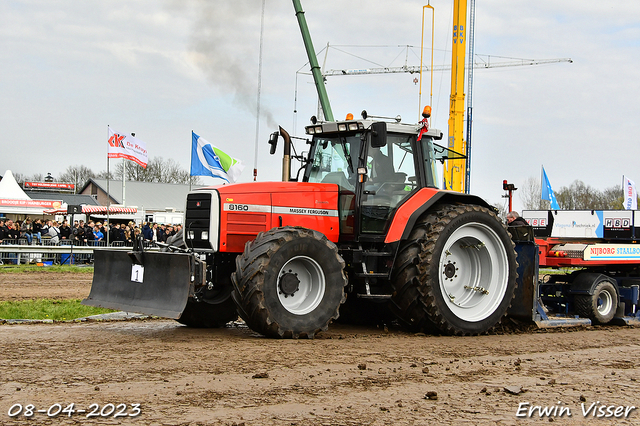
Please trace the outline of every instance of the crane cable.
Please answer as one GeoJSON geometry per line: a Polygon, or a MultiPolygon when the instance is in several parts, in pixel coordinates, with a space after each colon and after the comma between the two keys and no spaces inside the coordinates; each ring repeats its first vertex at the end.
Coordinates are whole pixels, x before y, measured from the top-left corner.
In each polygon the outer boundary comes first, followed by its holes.
{"type": "Polygon", "coordinates": [[[432,10],[432,29],[431,44],[432,42],[431,51],[431,63],[430,72],[431,76],[430,93],[430,98],[429,105],[432,105],[433,91],[433,64],[434,44],[435,10],[430,4],[430,0],[427,5],[423,6],[422,23],[421,47],[420,64],[420,69],[419,76],[420,74],[419,101],[419,115],[422,111],[422,103],[421,99],[422,93],[422,81],[423,59],[423,54],[424,50],[423,46],[424,38],[424,18],[425,8],[428,8],[432,10]]]}

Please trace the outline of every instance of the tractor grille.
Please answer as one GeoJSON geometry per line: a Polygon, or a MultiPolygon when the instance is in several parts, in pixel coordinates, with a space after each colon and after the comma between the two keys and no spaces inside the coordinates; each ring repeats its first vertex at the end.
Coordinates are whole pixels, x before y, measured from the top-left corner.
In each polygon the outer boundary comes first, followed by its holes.
{"type": "Polygon", "coordinates": [[[211,249],[212,247],[210,242],[211,234],[205,240],[202,237],[204,231],[206,236],[209,234],[211,217],[212,194],[207,192],[200,192],[198,193],[192,193],[188,194],[187,198],[184,229],[185,235],[185,240],[188,247],[194,248],[211,249]],[[193,238],[189,238],[192,232],[193,238]]]}

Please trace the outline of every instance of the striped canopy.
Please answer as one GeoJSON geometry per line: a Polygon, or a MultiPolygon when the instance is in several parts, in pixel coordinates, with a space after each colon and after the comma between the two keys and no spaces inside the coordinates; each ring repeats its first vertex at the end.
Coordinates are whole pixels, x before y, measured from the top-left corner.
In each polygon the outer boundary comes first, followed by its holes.
{"type": "MultiPolygon", "coordinates": [[[[107,206],[82,205],[82,214],[107,214],[107,206]]],[[[125,207],[109,206],[108,211],[109,214],[128,214],[137,213],[137,208],[133,207],[125,207]]],[[[67,208],[60,208],[58,209],[54,209],[44,210],[44,214],[67,214],[67,208]]]]}

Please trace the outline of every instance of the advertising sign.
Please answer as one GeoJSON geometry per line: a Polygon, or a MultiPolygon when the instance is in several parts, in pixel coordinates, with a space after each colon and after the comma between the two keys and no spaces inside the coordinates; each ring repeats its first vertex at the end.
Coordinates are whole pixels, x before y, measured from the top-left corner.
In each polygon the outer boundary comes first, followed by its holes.
{"type": "Polygon", "coordinates": [[[584,252],[584,260],[640,260],[640,245],[636,245],[626,244],[622,245],[618,244],[596,244],[587,247],[584,252]]]}
{"type": "Polygon", "coordinates": [[[551,236],[559,238],[603,238],[603,211],[553,211],[554,221],[551,236]]]}
{"type": "Polygon", "coordinates": [[[44,208],[60,208],[62,204],[62,200],[39,200],[27,199],[29,200],[21,199],[4,199],[0,198],[0,206],[7,207],[21,207],[44,208]]]}
{"type": "Polygon", "coordinates": [[[32,188],[55,189],[62,189],[73,190],[75,187],[75,185],[71,183],[49,182],[24,182],[24,188],[32,188]]]}

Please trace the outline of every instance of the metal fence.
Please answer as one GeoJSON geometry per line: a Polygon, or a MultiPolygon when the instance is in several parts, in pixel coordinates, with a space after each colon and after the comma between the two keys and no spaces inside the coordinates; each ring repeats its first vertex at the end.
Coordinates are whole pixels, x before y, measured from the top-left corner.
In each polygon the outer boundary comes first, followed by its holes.
{"type": "MultiPolygon", "coordinates": [[[[93,262],[93,253],[94,249],[107,248],[106,242],[102,241],[92,241],[87,245],[78,245],[69,240],[63,240],[58,244],[52,244],[50,240],[43,238],[41,243],[36,243],[35,238],[32,244],[28,244],[25,239],[13,240],[4,239],[0,247],[0,264],[17,264],[40,263],[63,264],[85,264],[93,262]]],[[[133,248],[130,246],[125,246],[123,242],[113,242],[107,247],[110,249],[128,251],[133,248]]],[[[145,241],[144,248],[150,250],[155,251],[159,249],[152,242],[145,241]]]]}

